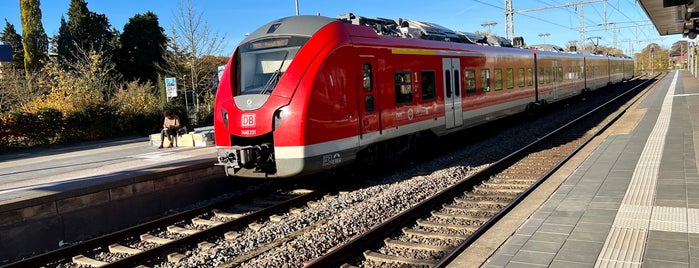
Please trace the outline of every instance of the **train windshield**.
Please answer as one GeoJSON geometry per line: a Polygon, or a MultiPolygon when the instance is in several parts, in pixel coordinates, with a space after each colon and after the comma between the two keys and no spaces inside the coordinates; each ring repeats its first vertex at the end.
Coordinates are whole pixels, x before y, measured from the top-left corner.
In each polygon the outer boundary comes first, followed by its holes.
{"type": "Polygon", "coordinates": [[[279,80],[291,63],[302,46],[309,38],[305,37],[276,37],[252,41],[241,45],[239,51],[237,66],[238,74],[238,80],[237,91],[238,95],[255,94],[270,94],[279,80]]]}

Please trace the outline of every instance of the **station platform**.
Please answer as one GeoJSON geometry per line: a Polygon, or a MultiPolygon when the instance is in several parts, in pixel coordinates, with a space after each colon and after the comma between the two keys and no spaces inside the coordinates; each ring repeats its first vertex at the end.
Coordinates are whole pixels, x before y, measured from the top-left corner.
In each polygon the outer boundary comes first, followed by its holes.
{"type": "Polygon", "coordinates": [[[699,267],[699,179],[697,158],[699,147],[699,81],[688,72],[674,71],[666,76],[609,129],[584,149],[581,155],[562,168],[474,244],[451,263],[450,267],[628,267],[699,267]]]}
{"type": "Polygon", "coordinates": [[[212,167],[216,161],[216,155],[215,146],[185,147],[179,147],[158,149],[152,145],[152,141],[146,137],[94,142],[62,147],[25,150],[21,152],[4,154],[0,155],[0,207],[10,203],[44,197],[82,188],[89,192],[89,187],[102,185],[144,174],[160,172],[170,169],[191,165],[198,162],[209,163],[212,167]]]}

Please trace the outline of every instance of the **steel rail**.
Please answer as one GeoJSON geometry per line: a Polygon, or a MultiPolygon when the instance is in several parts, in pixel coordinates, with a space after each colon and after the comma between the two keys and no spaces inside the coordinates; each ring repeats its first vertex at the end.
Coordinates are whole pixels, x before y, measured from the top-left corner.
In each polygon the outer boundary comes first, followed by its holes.
{"type": "MultiPolygon", "coordinates": [[[[653,79],[649,79],[610,100],[559,128],[497,161],[491,165],[428,198],[409,209],[387,220],[368,231],[333,249],[325,255],[305,264],[304,267],[336,267],[341,265],[349,259],[360,255],[362,250],[378,243],[384,238],[394,233],[401,227],[413,222],[438,206],[443,203],[445,199],[451,198],[472,188],[483,180],[500,172],[516,162],[522,157],[527,155],[530,149],[540,145],[573,126],[613,102],[632,92],[653,79]]],[[[514,201],[480,227],[462,243],[438,262],[437,267],[442,267],[447,264],[457,256],[515,206],[540,184],[563,165],[567,160],[580,150],[594,138],[599,135],[621,116],[631,106],[628,105],[603,127],[552,168],[528,189],[516,197],[514,201]]]]}

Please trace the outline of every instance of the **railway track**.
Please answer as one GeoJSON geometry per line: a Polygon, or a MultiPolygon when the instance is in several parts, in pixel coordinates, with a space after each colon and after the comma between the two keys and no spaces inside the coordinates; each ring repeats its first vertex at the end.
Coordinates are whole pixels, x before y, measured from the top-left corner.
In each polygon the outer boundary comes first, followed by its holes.
{"type": "MultiPolygon", "coordinates": [[[[265,253],[276,251],[292,251],[296,250],[290,241],[310,239],[305,243],[323,245],[312,252],[305,252],[310,256],[323,256],[307,264],[319,267],[348,265],[365,266],[401,265],[418,266],[434,266],[456,254],[475,239],[541,181],[542,174],[550,174],[573,149],[586,142],[588,136],[563,128],[559,131],[569,131],[564,134],[547,136],[468,178],[429,198],[426,189],[416,189],[413,199],[424,200],[409,210],[387,213],[393,217],[380,224],[363,224],[377,227],[368,232],[347,230],[333,222],[359,222],[358,218],[338,215],[327,207],[354,211],[355,217],[368,215],[375,205],[355,206],[382,194],[393,196],[388,188],[358,190],[361,194],[338,192],[338,188],[310,191],[299,191],[264,188],[249,192],[245,195],[145,224],[11,264],[5,267],[61,267],[94,266],[114,267],[146,265],[151,267],[186,266],[200,266],[196,259],[208,259],[208,266],[238,267],[255,266],[265,262],[265,253]],[[332,240],[312,234],[340,232],[345,237],[332,240]]],[[[269,266],[285,263],[300,265],[309,261],[303,258],[269,261],[269,266]]],[[[463,174],[448,174],[458,180],[463,174]]],[[[475,173],[476,167],[463,173],[475,173]]]]}
{"type": "MultiPolygon", "coordinates": [[[[641,93],[599,126],[596,120],[590,120],[602,106],[576,119],[535,142],[522,148],[473,175],[446,189],[377,226],[305,265],[309,267],[444,267],[450,262],[551,175],[586,144],[616,121],[628,108],[640,98],[641,93]]],[[[635,91],[642,84],[627,91],[626,95],[635,91]]],[[[622,97],[620,96],[606,103],[606,105],[622,97]]]]}
{"type": "Polygon", "coordinates": [[[256,189],[248,191],[241,195],[226,198],[216,202],[103,236],[71,246],[66,247],[3,266],[4,267],[113,267],[135,266],[142,264],[165,262],[176,262],[185,257],[181,252],[191,248],[212,246],[206,240],[215,237],[220,237],[225,240],[235,239],[238,235],[236,231],[245,228],[257,229],[259,219],[278,220],[276,215],[283,213],[294,213],[294,207],[304,206],[310,201],[321,198],[326,193],[321,190],[293,189],[280,189],[277,185],[267,184],[256,189]]]}

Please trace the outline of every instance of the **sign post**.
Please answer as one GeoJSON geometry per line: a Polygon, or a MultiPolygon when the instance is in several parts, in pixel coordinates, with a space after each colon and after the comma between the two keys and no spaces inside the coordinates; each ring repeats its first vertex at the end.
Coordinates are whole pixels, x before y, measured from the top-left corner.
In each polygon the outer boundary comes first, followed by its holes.
{"type": "Polygon", "coordinates": [[[176,78],[174,77],[167,77],[169,78],[165,78],[166,96],[168,99],[169,101],[169,98],[177,97],[177,87],[176,78]]]}

